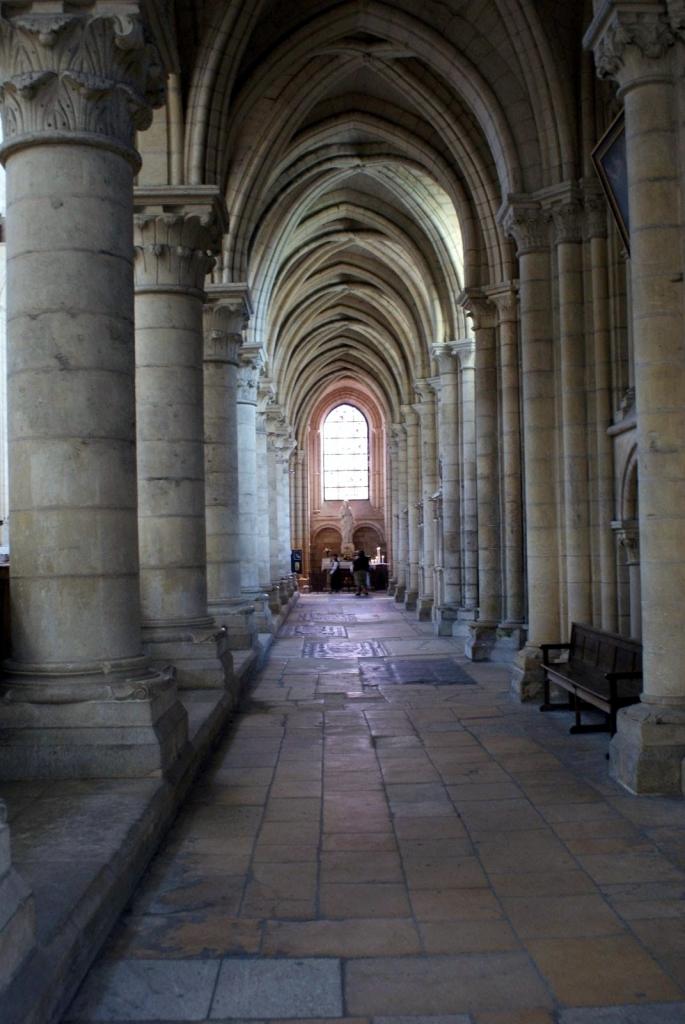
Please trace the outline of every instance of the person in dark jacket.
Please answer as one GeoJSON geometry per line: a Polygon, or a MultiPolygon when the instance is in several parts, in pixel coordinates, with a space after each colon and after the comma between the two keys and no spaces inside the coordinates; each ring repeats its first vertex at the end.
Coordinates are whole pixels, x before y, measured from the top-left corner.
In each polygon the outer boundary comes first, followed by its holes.
{"type": "Polygon", "coordinates": [[[342,585],[342,573],[339,560],[337,554],[333,554],[331,557],[328,572],[329,572],[331,593],[339,593],[342,585]]]}
{"type": "Polygon", "coordinates": [[[367,584],[367,576],[369,568],[369,559],[365,554],[363,550],[359,548],[353,561],[353,576],[356,588],[355,596],[368,596],[369,592],[367,584]]]}

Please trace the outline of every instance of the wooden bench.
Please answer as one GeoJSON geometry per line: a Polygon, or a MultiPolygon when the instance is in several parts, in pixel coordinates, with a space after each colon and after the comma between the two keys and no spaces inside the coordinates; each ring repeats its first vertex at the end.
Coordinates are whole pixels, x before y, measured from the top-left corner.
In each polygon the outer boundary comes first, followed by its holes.
{"type": "Polygon", "coordinates": [[[571,710],[575,712],[575,724],[569,732],[609,731],[612,737],[616,731],[616,715],[620,708],[639,702],[642,688],[642,648],[639,642],[619,635],[605,632],[584,624],[572,623],[570,644],[542,644],[542,666],[544,670],[544,702],[541,706],[540,711],[571,710]],[[588,704],[598,708],[608,716],[606,724],[581,724],[581,708],[588,704]],[[551,683],[562,688],[570,694],[568,703],[552,702],[550,695],[551,683]],[[568,661],[551,661],[550,652],[568,651],[568,661]]]}

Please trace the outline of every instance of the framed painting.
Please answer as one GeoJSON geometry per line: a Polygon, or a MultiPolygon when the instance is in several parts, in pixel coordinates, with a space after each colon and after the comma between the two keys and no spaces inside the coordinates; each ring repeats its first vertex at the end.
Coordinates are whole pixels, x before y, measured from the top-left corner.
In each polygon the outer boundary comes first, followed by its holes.
{"type": "Polygon", "coordinates": [[[626,144],[624,116],[622,112],[611,124],[592,152],[592,159],[619,231],[626,248],[630,253],[630,231],[628,197],[628,182],[626,144]]]}

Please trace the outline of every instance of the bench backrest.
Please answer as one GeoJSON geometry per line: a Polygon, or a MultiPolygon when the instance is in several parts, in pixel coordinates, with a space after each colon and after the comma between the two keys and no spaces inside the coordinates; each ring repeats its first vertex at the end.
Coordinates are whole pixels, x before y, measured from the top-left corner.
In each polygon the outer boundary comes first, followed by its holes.
{"type": "Polygon", "coordinates": [[[584,624],[572,623],[569,661],[586,669],[594,669],[603,674],[609,672],[625,672],[642,671],[642,646],[640,642],[615,634],[605,632],[584,624]]]}

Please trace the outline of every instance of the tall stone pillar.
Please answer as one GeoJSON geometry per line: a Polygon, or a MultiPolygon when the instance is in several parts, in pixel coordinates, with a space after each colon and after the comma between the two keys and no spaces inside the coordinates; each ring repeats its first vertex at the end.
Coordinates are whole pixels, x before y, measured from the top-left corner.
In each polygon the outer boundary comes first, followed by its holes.
{"type": "Polygon", "coordinates": [[[203,312],[205,277],[213,262],[207,252],[218,249],[226,223],[225,209],[218,190],[211,185],[135,189],[136,401],[138,471],[138,509],[144,644],[154,664],[170,662],[176,667],[180,688],[213,688],[225,686],[232,676],[232,661],[224,633],[217,638],[214,620],[208,615],[205,516],[203,383],[203,312]]]}
{"type": "Polygon", "coordinates": [[[141,648],[136,503],[133,302],[133,177],[141,164],[132,141],[151,121],[150,105],[160,99],[153,52],[145,42],[139,4],[130,0],[120,16],[112,3],[64,4],[37,0],[27,14],[26,5],[3,5],[0,20],[0,73],[4,134],[0,156],[7,171],[8,399],[12,541],[13,654],[0,685],[0,775],[5,778],[135,776],[164,771],[186,740],[186,714],[177,700],[172,671],[153,672],[141,648]]]}
{"type": "Polygon", "coordinates": [[[434,598],[435,541],[435,524],[432,499],[438,488],[437,458],[435,420],[435,395],[429,380],[419,380],[415,384],[418,400],[414,407],[419,419],[420,433],[420,479],[423,520],[422,548],[419,554],[421,565],[421,582],[417,610],[419,620],[431,621],[434,598]]]}
{"type": "Polygon", "coordinates": [[[401,408],[406,437],[407,487],[407,563],[408,567],[407,586],[404,603],[407,610],[416,610],[419,591],[419,526],[418,505],[420,498],[420,475],[418,437],[418,418],[413,406],[404,404],[401,408]]]}
{"type": "Polygon", "coordinates": [[[542,690],[541,643],[560,641],[561,626],[559,613],[558,534],[555,458],[556,432],[552,306],[547,218],[536,202],[512,201],[502,211],[503,225],[508,234],[512,235],[517,245],[520,273],[521,378],[523,406],[524,472],[528,593],[528,637],[526,645],[515,657],[512,676],[512,691],[522,699],[538,697],[542,690]]]}
{"type": "Polygon", "coordinates": [[[293,547],[302,551],[303,559],[300,574],[307,573],[309,540],[307,525],[307,492],[306,453],[299,445],[293,457],[291,485],[292,489],[291,510],[293,530],[293,547]]]}
{"type": "Polygon", "coordinates": [[[441,472],[442,572],[441,603],[434,610],[434,621],[439,635],[452,635],[453,626],[457,619],[461,597],[461,571],[459,447],[459,394],[456,357],[449,346],[434,346],[433,353],[439,370],[440,382],[438,392],[438,447],[441,472]]]}
{"type": "MultiPolygon", "coordinates": [[[[296,443],[292,433],[287,426],[281,409],[277,406],[272,406],[267,417],[267,446],[269,469],[269,506],[271,534],[271,586],[278,585],[290,575],[291,529],[290,518],[290,459],[296,443]]],[[[283,598],[283,589],[281,585],[281,597],[283,598]]]]}
{"type": "Polygon", "coordinates": [[[272,498],[269,483],[269,469],[267,415],[258,405],[256,416],[256,451],[257,459],[256,510],[257,535],[260,540],[257,544],[257,574],[260,588],[267,593],[271,585],[270,538],[270,506],[272,498]]]}
{"type": "Polygon", "coordinates": [[[407,509],[408,500],[407,479],[407,456],[406,433],[402,424],[393,424],[392,429],[397,451],[396,469],[398,502],[397,507],[397,545],[395,558],[396,570],[396,582],[394,596],[396,602],[403,603],[407,592],[408,572],[408,532],[407,509]]]}
{"type": "Polygon", "coordinates": [[[594,49],[599,76],[616,78],[624,104],[631,252],[632,314],[637,418],[639,519],[644,687],[641,703],[619,712],[618,731],[611,744],[611,771],[632,792],[682,793],[682,765],[685,754],[685,633],[683,626],[683,593],[685,589],[685,506],[682,499],[682,482],[685,477],[685,363],[683,359],[682,211],[683,199],[679,170],[683,128],[678,128],[674,72],[681,76],[684,62],[685,16],[682,4],[669,3],[670,22],[662,3],[629,4],[606,0],[585,36],[586,47],[594,49]]]}
{"type": "Polygon", "coordinates": [[[589,252],[592,298],[592,369],[593,379],[589,404],[588,427],[594,470],[590,475],[593,491],[594,515],[591,519],[591,531],[596,540],[596,552],[592,575],[597,582],[598,597],[596,602],[602,630],[617,632],[617,586],[615,548],[611,525],[614,512],[614,471],[613,442],[606,429],[612,418],[611,383],[611,345],[609,311],[609,291],[607,237],[607,203],[603,196],[592,190],[585,184],[585,237],[589,252]]]}
{"type": "Polygon", "coordinates": [[[7,986],[24,959],[31,951],[35,943],[35,908],[33,896],[28,886],[12,867],[9,828],[7,824],[7,813],[5,803],[0,801],[0,993],[7,986]]]}
{"type": "Polygon", "coordinates": [[[497,308],[498,318],[498,356],[500,411],[500,467],[502,523],[502,559],[503,575],[502,618],[499,624],[497,646],[498,654],[512,656],[522,646],[525,611],[523,551],[523,509],[521,451],[518,324],[518,299],[516,290],[508,284],[488,291],[489,296],[497,308]]]}
{"type": "Polygon", "coordinates": [[[476,437],[475,382],[476,356],[474,339],[468,338],[451,345],[459,364],[459,409],[460,547],[461,579],[461,599],[456,622],[453,627],[453,634],[467,638],[470,624],[473,620],[478,602],[478,544],[476,471],[476,437]]]}
{"type": "Polygon", "coordinates": [[[391,539],[389,557],[391,561],[391,572],[388,584],[388,595],[394,597],[397,585],[399,534],[399,471],[398,467],[399,449],[396,427],[392,427],[388,433],[388,449],[387,472],[389,482],[391,539]]]}
{"type": "Polygon", "coordinates": [[[208,610],[218,624],[227,629],[229,648],[242,649],[252,647],[255,637],[254,604],[245,600],[241,592],[241,568],[237,432],[237,378],[243,333],[251,311],[249,296],[244,285],[215,284],[206,286],[207,301],[204,310],[204,413],[205,435],[205,502],[208,610]]]}
{"type": "Polygon", "coordinates": [[[258,628],[262,631],[270,630],[270,619],[265,607],[265,581],[259,574],[258,546],[260,554],[266,543],[268,555],[268,533],[264,533],[258,518],[258,494],[257,417],[258,383],[263,361],[263,353],[259,346],[243,345],[240,353],[241,363],[238,369],[237,386],[237,416],[239,503],[239,542],[241,577],[241,592],[244,598],[255,603],[258,628]]]}
{"type": "Polygon", "coordinates": [[[563,494],[560,498],[560,519],[563,523],[564,538],[565,596],[566,622],[563,632],[568,636],[572,622],[591,623],[593,618],[590,571],[590,536],[588,474],[588,436],[587,432],[585,330],[583,280],[583,214],[580,198],[572,187],[565,190],[567,194],[552,207],[553,227],[558,271],[559,365],[561,424],[561,477],[563,494]]]}
{"type": "Polygon", "coordinates": [[[495,644],[501,615],[502,597],[500,558],[500,528],[497,357],[495,332],[496,312],[494,305],[481,294],[470,291],[463,296],[462,304],[473,323],[475,342],[475,412],[477,527],[478,604],[477,619],[470,625],[465,647],[465,654],[474,661],[488,659],[495,644]]]}

